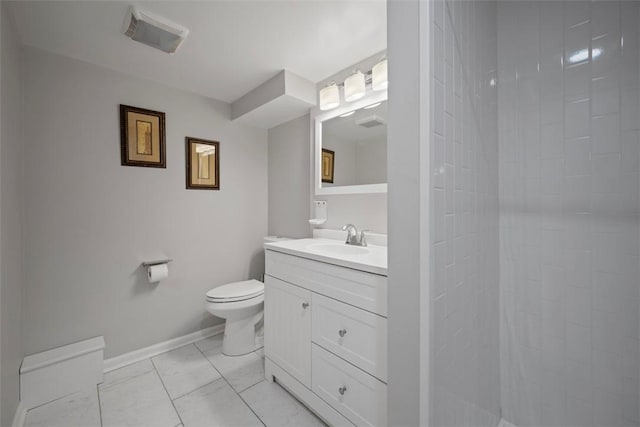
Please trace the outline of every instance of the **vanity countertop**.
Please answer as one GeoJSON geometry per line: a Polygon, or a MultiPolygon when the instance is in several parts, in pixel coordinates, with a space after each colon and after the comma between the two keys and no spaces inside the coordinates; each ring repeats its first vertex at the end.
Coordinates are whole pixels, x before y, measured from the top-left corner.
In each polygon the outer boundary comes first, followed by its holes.
{"type": "Polygon", "coordinates": [[[267,243],[263,244],[266,250],[271,250],[301,257],[385,276],[387,275],[387,246],[381,246],[371,245],[364,247],[347,245],[342,241],[332,239],[318,238],[306,238],[304,239],[298,239],[267,243]]]}

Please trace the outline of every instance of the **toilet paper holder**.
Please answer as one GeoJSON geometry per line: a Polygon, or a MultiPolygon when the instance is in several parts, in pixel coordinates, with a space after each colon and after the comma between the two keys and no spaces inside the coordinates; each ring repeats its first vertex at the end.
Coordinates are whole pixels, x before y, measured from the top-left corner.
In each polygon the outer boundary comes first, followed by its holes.
{"type": "Polygon", "coordinates": [[[145,268],[146,268],[157,265],[166,264],[167,264],[173,261],[172,259],[161,259],[163,260],[158,260],[142,262],[142,266],[145,268]]]}

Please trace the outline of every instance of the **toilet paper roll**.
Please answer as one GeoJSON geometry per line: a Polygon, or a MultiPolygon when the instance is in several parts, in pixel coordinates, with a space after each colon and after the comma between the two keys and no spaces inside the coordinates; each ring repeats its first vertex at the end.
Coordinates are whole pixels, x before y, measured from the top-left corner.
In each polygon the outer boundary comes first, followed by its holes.
{"type": "Polygon", "coordinates": [[[149,266],[147,269],[149,283],[156,283],[168,277],[168,264],[159,264],[157,265],[149,266]]]}

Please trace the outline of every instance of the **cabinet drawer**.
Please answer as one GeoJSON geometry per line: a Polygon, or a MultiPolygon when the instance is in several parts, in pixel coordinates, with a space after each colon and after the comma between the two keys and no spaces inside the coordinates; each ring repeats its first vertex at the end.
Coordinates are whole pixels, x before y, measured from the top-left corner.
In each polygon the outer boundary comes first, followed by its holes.
{"type": "Polygon", "coordinates": [[[387,319],[375,314],[365,311],[314,293],[312,297],[313,304],[312,319],[312,338],[313,342],[348,361],[367,372],[385,382],[387,381],[387,319]]]}
{"type": "Polygon", "coordinates": [[[334,265],[286,254],[271,250],[266,250],[266,274],[313,291],[347,303],[386,317],[387,313],[387,277],[379,275],[334,265]]]}
{"type": "Polygon", "coordinates": [[[387,424],[387,386],[382,382],[313,343],[312,348],[312,391],[355,424],[365,426],[378,426],[387,424]]]}

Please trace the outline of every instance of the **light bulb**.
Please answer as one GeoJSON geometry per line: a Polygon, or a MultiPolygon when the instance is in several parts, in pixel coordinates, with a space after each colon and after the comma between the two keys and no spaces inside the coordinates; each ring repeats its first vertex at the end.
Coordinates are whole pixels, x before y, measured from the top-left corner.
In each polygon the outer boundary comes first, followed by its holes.
{"type": "Polygon", "coordinates": [[[332,82],[328,85],[319,91],[319,102],[321,110],[329,110],[337,107],[340,103],[339,88],[335,82],[332,82]]]}
{"type": "Polygon", "coordinates": [[[376,91],[388,89],[387,59],[383,59],[372,67],[372,88],[376,91]]]}
{"type": "Polygon", "coordinates": [[[356,72],[345,79],[344,84],[344,91],[345,101],[350,102],[357,100],[361,98],[365,95],[366,88],[365,87],[365,76],[361,71],[357,70],[356,72]]]}

